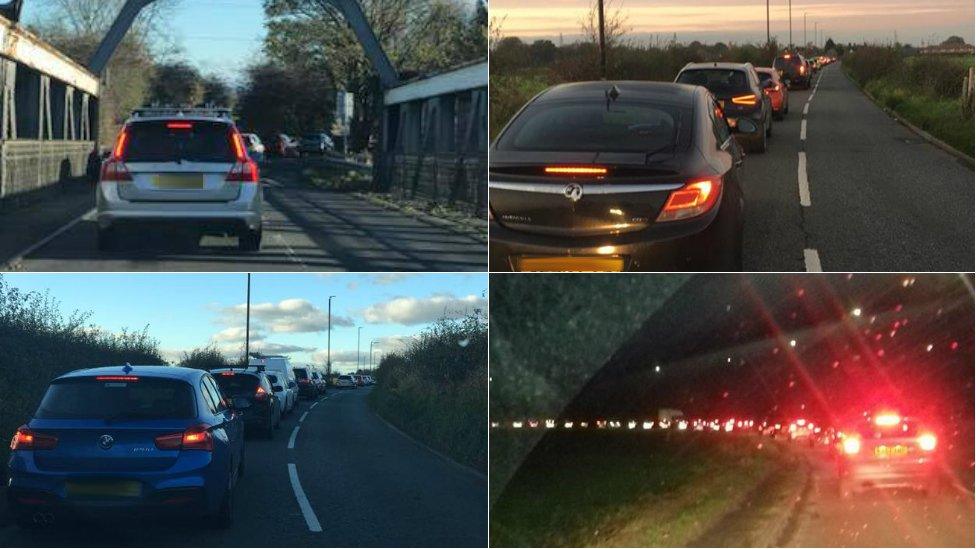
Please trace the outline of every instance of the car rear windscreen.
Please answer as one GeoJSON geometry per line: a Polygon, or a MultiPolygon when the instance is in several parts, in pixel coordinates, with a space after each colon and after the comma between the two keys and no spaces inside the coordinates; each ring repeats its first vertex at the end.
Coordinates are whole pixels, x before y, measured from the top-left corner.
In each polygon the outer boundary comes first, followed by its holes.
{"type": "Polygon", "coordinates": [[[609,105],[602,101],[544,103],[530,106],[514,120],[497,144],[499,150],[521,151],[652,152],[673,147],[688,134],[690,124],[681,124],[682,119],[690,112],[676,106],[619,100],[609,105]]]}
{"type": "Polygon", "coordinates": [[[128,140],[125,147],[124,160],[128,162],[171,162],[178,161],[228,163],[235,162],[236,158],[230,139],[230,126],[226,123],[206,121],[161,121],[132,122],[128,127],[128,140]]]}
{"type": "Polygon", "coordinates": [[[769,73],[758,71],[757,72],[758,76],[761,83],[764,83],[768,81],[774,77],[769,73]]]}
{"type": "Polygon", "coordinates": [[[711,68],[712,69],[695,69],[682,71],[677,79],[677,83],[702,86],[708,89],[718,96],[723,96],[738,93],[746,93],[750,91],[747,75],[743,70],[711,68]]]}
{"type": "Polygon", "coordinates": [[[192,387],[185,381],[137,376],[138,381],[100,381],[94,378],[74,378],[52,382],[45,394],[35,414],[38,419],[107,419],[115,420],[138,419],[186,419],[195,417],[195,403],[192,387]]]}
{"type": "Polygon", "coordinates": [[[293,371],[295,375],[296,379],[307,379],[308,375],[307,371],[303,368],[294,368],[293,371]]]}
{"type": "Polygon", "coordinates": [[[781,57],[777,57],[774,61],[774,68],[779,69],[783,69],[787,68],[790,64],[797,65],[801,64],[802,62],[800,58],[794,56],[789,58],[781,57]]]}
{"type": "Polygon", "coordinates": [[[231,397],[242,395],[253,395],[259,383],[259,377],[249,374],[238,374],[228,375],[223,373],[214,376],[223,393],[231,397]]]}

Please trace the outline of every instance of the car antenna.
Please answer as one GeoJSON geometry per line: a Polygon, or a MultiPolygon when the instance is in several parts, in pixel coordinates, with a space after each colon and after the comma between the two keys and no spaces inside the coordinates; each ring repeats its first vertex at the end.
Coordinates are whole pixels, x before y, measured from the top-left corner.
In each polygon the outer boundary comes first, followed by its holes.
{"type": "Polygon", "coordinates": [[[133,369],[130,363],[126,362],[123,368],[124,375],[125,374],[130,374],[133,369]]]}
{"type": "Polygon", "coordinates": [[[615,102],[619,98],[620,94],[620,90],[616,85],[612,85],[605,93],[606,99],[607,111],[609,111],[611,102],[615,102]]]}

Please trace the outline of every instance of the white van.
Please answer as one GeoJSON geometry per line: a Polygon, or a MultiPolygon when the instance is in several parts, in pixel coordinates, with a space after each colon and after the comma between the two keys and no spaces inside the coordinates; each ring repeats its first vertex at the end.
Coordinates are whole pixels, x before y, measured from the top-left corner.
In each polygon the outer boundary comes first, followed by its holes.
{"type": "Polygon", "coordinates": [[[267,372],[276,375],[278,379],[282,381],[282,386],[284,395],[279,395],[284,405],[283,412],[287,414],[291,412],[295,406],[298,400],[298,387],[296,379],[288,358],[283,356],[265,356],[261,358],[251,358],[249,362],[249,366],[264,366],[267,372]]]}

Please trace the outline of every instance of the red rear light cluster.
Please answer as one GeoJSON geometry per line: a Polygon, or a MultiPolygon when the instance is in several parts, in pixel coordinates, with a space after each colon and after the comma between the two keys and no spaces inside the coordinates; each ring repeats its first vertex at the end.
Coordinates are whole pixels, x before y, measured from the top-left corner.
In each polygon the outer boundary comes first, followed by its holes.
{"type": "Polygon", "coordinates": [[[675,221],[702,215],[713,208],[721,194],[722,186],[721,179],[716,178],[691,182],[672,192],[657,219],[658,222],[675,221]]]}
{"type": "Polygon", "coordinates": [[[255,401],[261,401],[259,402],[267,401],[269,397],[268,393],[262,386],[258,386],[255,393],[254,398],[255,401]]]}
{"type": "Polygon", "coordinates": [[[596,166],[545,166],[544,173],[552,175],[590,175],[605,176],[608,172],[607,168],[596,166]]]}
{"type": "Polygon", "coordinates": [[[258,166],[253,160],[248,157],[243,141],[243,137],[236,129],[232,129],[229,134],[229,138],[236,158],[236,162],[227,175],[226,181],[233,182],[242,182],[255,183],[259,182],[260,178],[258,166]]]}
{"type": "Polygon", "coordinates": [[[923,433],[918,437],[917,442],[920,448],[924,451],[929,452],[934,451],[937,445],[937,438],[934,434],[928,433],[923,433]]]}
{"type": "Polygon", "coordinates": [[[855,437],[847,437],[842,440],[842,445],[844,453],[850,455],[854,455],[859,453],[861,448],[861,442],[859,438],[855,437]]]}
{"type": "Polygon", "coordinates": [[[132,181],[132,178],[123,161],[129,139],[128,128],[123,128],[118,137],[110,158],[103,162],[100,175],[100,181],[132,181]]]}
{"type": "Polygon", "coordinates": [[[55,437],[34,432],[25,425],[19,427],[12,438],[10,445],[11,450],[48,450],[55,449],[59,440],[55,437]]]}
{"type": "Polygon", "coordinates": [[[756,105],[757,101],[757,96],[754,94],[748,94],[746,95],[736,96],[731,99],[732,103],[738,105],[745,105],[752,106],[756,105]]]}
{"type": "Polygon", "coordinates": [[[196,450],[213,451],[213,437],[209,430],[211,426],[207,424],[201,424],[190,428],[182,432],[162,435],[155,438],[155,444],[158,449],[163,450],[196,450]]]}
{"type": "Polygon", "coordinates": [[[96,381],[103,381],[126,382],[139,382],[139,376],[117,375],[107,375],[105,376],[96,376],[96,381]]]}

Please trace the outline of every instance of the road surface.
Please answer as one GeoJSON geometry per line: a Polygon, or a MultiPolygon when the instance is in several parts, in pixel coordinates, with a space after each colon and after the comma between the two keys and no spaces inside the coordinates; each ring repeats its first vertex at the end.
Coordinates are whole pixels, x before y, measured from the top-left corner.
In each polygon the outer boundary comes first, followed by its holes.
{"type": "Polygon", "coordinates": [[[840,499],[832,462],[820,451],[811,454],[813,482],[796,520],[794,535],[788,540],[789,547],[974,547],[974,507],[972,495],[948,486],[935,496],[927,496],[921,492],[905,490],[868,491],[847,499],[840,499]]]}
{"type": "Polygon", "coordinates": [[[119,251],[99,252],[96,243],[96,225],[93,219],[93,193],[87,184],[75,183],[26,208],[4,213],[6,230],[0,236],[0,267],[4,270],[33,271],[301,271],[487,271],[487,244],[464,234],[457,233],[372,204],[350,194],[319,189],[302,181],[297,160],[273,162],[262,168],[265,188],[264,239],[260,253],[238,252],[236,238],[186,236],[172,232],[153,232],[152,227],[140,228],[124,235],[119,251]]]}
{"type": "Polygon", "coordinates": [[[0,546],[64,546],[263,547],[483,547],[487,546],[487,480],[434,453],[390,427],[366,406],[367,389],[334,391],[313,406],[306,402],[284,421],[272,440],[246,439],[246,471],[235,496],[236,518],[231,528],[222,531],[208,528],[202,520],[152,523],[110,520],[102,524],[65,524],[42,531],[22,531],[12,525],[0,526],[0,546]],[[307,497],[306,507],[299,503],[299,490],[307,497]],[[287,447],[297,426],[293,449],[287,447]]]}
{"type": "Polygon", "coordinates": [[[790,112],[784,121],[775,122],[767,154],[749,154],[744,166],[743,182],[746,201],[746,222],[744,240],[745,271],[802,271],[806,270],[845,271],[970,271],[974,262],[974,171],[955,157],[930,144],[889,117],[858,90],[844,74],[839,63],[821,70],[817,91],[790,91],[790,112]],[[801,195],[809,193],[809,206],[801,205],[801,195]]]}

